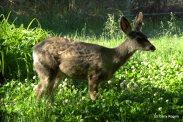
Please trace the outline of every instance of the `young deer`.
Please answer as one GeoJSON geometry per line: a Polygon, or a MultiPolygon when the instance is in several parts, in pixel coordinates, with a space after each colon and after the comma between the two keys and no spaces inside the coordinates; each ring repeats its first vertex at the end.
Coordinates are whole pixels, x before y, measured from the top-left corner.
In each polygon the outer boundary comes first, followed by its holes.
{"type": "Polygon", "coordinates": [[[59,37],[55,37],[49,38],[41,42],[34,46],[33,53],[34,66],[37,73],[40,79],[40,82],[36,90],[36,95],[39,99],[45,91],[47,95],[51,95],[57,84],[60,79],[65,76],[70,77],[76,79],[88,80],[89,92],[91,100],[96,100],[97,93],[98,89],[97,88],[100,82],[108,80],[112,77],[116,70],[118,70],[137,50],[154,51],[155,47],[150,43],[145,35],[139,30],[141,30],[143,15],[141,11],[137,16],[135,22],[135,27],[133,31],[131,26],[127,19],[123,16],[120,21],[120,25],[122,30],[127,36],[126,40],[118,46],[114,48],[109,48],[93,44],[81,42],[76,42],[65,38],[59,37]]]}

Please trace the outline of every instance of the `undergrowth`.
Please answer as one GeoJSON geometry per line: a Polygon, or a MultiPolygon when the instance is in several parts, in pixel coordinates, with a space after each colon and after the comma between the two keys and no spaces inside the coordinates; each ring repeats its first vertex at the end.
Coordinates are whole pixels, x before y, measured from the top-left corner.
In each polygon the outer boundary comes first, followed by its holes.
{"type": "MultiPolygon", "coordinates": [[[[82,81],[67,79],[61,82],[55,96],[55,102],[51,104],[46,100],[36,101],[34,94],[34,87],[38,84],[39,80],[32,67],[32,46],[47,37],[53,35],[42,29],[40,25],[35,28],[31,28],[31,24],[27,27],[22,26],[16,27],[13,22],[9,24],[8,17],[5,17],[0,23],[0,69],[7,81],[0,88],[0,120],[5,121],[152,121],[157,120],[161,121],[176,120],[183,120],[183,90],[182,92],[183,84],[183,36],[179,33],[175,33],[175,31],[178,27],[171,32],[171,27],[174,28],[173,24],[168,26],[170,29],[163,28],[164,35],[160,37],[150,39],[157,49],[155,52],[138,52],[124,65],[117,71],[112,79],[102,84],[99,90],[99,98],[94,102],[90,100],[88,93],[87,85],[86,81],[82,81]]],[[[65,35],[72,38],[109,47],[114,47],[120,44],[124,39],[124,35],[120,33],[113,37],[114,32],[106,27],[104,30],[109,33],[109,38],[103,35],[99,38],[85,35],[85,29],[83,29],[83,33],[81,37],[76,33],[69,35],[65,35]]],[[[110,14],[106,26],[111,23],[111,21],[115,21],[110,14]]],[[[115,22],[111,26],[111,28],[115,29],[115,22]]],[[[176,22],[173,18],[170,22],[176,22]]],[[[170,23],[164,22],[164,25],[170,23]]]]}
{"type": "Polygon", "coordinates": [[[45,38],[48,34],[46,31],[42,30],[40,26],[39,26],[36,28],[30,28],[31,24],[35,22],[36,19],[32,20],[26,29],[23,25],[23,24],[19,27],[17,27],[13,24],[15,23],[9,23],[8,21],[9,15],[8,17],[4,17],[2,14],[3,19],[0,23],[0,53],[1,51],[0,60],[0,70],[3,75],[8,79],[20,79],[31,78],[29,77],[33,76],[32,57],[32,49],[33,45],[34,45],[45,38]]]}

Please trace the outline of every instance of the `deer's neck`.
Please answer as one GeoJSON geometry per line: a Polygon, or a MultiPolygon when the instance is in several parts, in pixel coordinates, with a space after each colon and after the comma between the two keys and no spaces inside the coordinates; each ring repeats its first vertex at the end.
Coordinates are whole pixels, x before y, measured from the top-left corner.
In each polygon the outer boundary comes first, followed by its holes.
{"type": "Polygon", "coordinates": [[[127,40],[117,47],[115,48],[117,56],[116,54],[116,56],[114,60],[115,66],[117,68],[118,68],[126,62],[136,51],[133,41],[132,41],[128,39],[127,40]]]}

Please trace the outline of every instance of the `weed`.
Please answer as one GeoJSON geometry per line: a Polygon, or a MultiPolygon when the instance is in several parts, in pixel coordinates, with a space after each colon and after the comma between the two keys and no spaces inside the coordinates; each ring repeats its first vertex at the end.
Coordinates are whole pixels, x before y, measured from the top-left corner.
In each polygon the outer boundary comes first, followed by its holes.
{"type": "Polygon", "coordinates": [[[8,18],[10,17],[5,18],[5,16],[2,21],[0,23],[0,53],[1,51],[0,58],[0,69],[4,76],[9,79],[15,78],[16,80],[17,78],[22,79],[29,78],[33,76],[32,63],[32,51],[31,47],[37,43],[39,41],[43,39],[47,36],[47,32],[42,30],[38,25],[38,28],[30,29],[30,27],[32,23],[34,20],[31,22],[27,28],[26,30],[23,26],[23,25],[17,28],[12,22],[12,24],[8,23],[8,18]]]}
{"type": "MultiPolygon", "coordinates": [[[[0,87],[0,121],[166,121],[170,120],[174,121],[183,119],[182,109],[183,107],[183,102],[182,98],[183,94],[182,87],[183,89],[183,56],[183,36],[174,36],[166,35],[153,39],[151,39],[153,44],[158,48],[154,53],[143,53],[139,52],[134,55],[129,62],[124,65],[115,73],[114,78],[110,81],[102,84],[99,90],[100,94],[98,99],[94,102],[91,101],[87,93],[88,89],[86,83],[83,81],[67,79],[61,82],[55,95],[55,102],[51,105],[46,100],[36,101],[34,94],[34,88],[38,82],[37,76],[35,76],[32,65],[32,53],[31,49],[33,45],[42,40],[48,36],[48,32],[39,27],[31,29],[31,24],[26,28],[22,25],[17,27],[12,23],[8,23],[8,18],[4,18],[0,23],[0,69],[4,74],[7,79],[7,83],[0,87]]],[[[94,43],[113,48],[122,42],[122,37],[119,38],[114,36],[117,28],[116,24],[112,15],[109,15],[108,24],[105,29],[110,36],[109,41],[105,41],[104,35],[99,38],[83,36],[85,33],[86,28],[83,29],[83,35],[79,36],[77,33],[69,35],[77,40],[81,39],[87,42],[94,43]]],[[[173,23],[168,26],[174,28],[173,23]]]]}
{"type": "Polygon", "coordinates": [[[103,34],[102,35],[107,38],[113,38],[117,36],[118,32],[118,25],[116,21],[115,20],[114,15],[110,14],[108,14],[107,20],[104,27],[103,34]]]}

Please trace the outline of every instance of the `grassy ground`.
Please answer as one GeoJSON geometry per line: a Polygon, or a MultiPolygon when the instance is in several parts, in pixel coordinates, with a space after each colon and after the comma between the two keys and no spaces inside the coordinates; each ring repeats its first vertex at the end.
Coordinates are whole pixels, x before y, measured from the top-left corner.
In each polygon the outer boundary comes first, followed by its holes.
{"type": "MultiPolygon", "coordinates": [[[[96,120],[101,121],[132,121],[137,120],[141,121],[156,120],[183,120],[183,55],[183,36],[170,36],[167,34],[157,38],[152,38],[150,39],[157,49],[155,52],[138,52],[123,66],[116,72],[113,79],[102,84],[99,93],[99,98],[94,102],[91,101],[88,94],[87,83],[86,81],[77,81],[69,79],[65,79],[59,86],[55,97],[55,101],[52,105],[45,100],[36,101],[34,94],[34,88],[39,81],[32,69],[32,65],[31,48],[34,44],[50,35],[45,31],[38,27],[33,29],[26,28],[22,26],[20,27],[15,27],[14,24],[9,24],[5,19],[0,23],[1,59],[1,72],[7,77],[7,82],[2,86],[0,86],[0,119],[3,121],[77,121],[92,121],[96,120]]],[[[121,43],[124,39],[124,36],[116,36],[106,40],[104,35],[99,38],[93,37],[88,37],[85,35],[78,35],[77,33],[68,36],[75,39],[98,44],[109,47],[114,47],[121,43]]]]}

